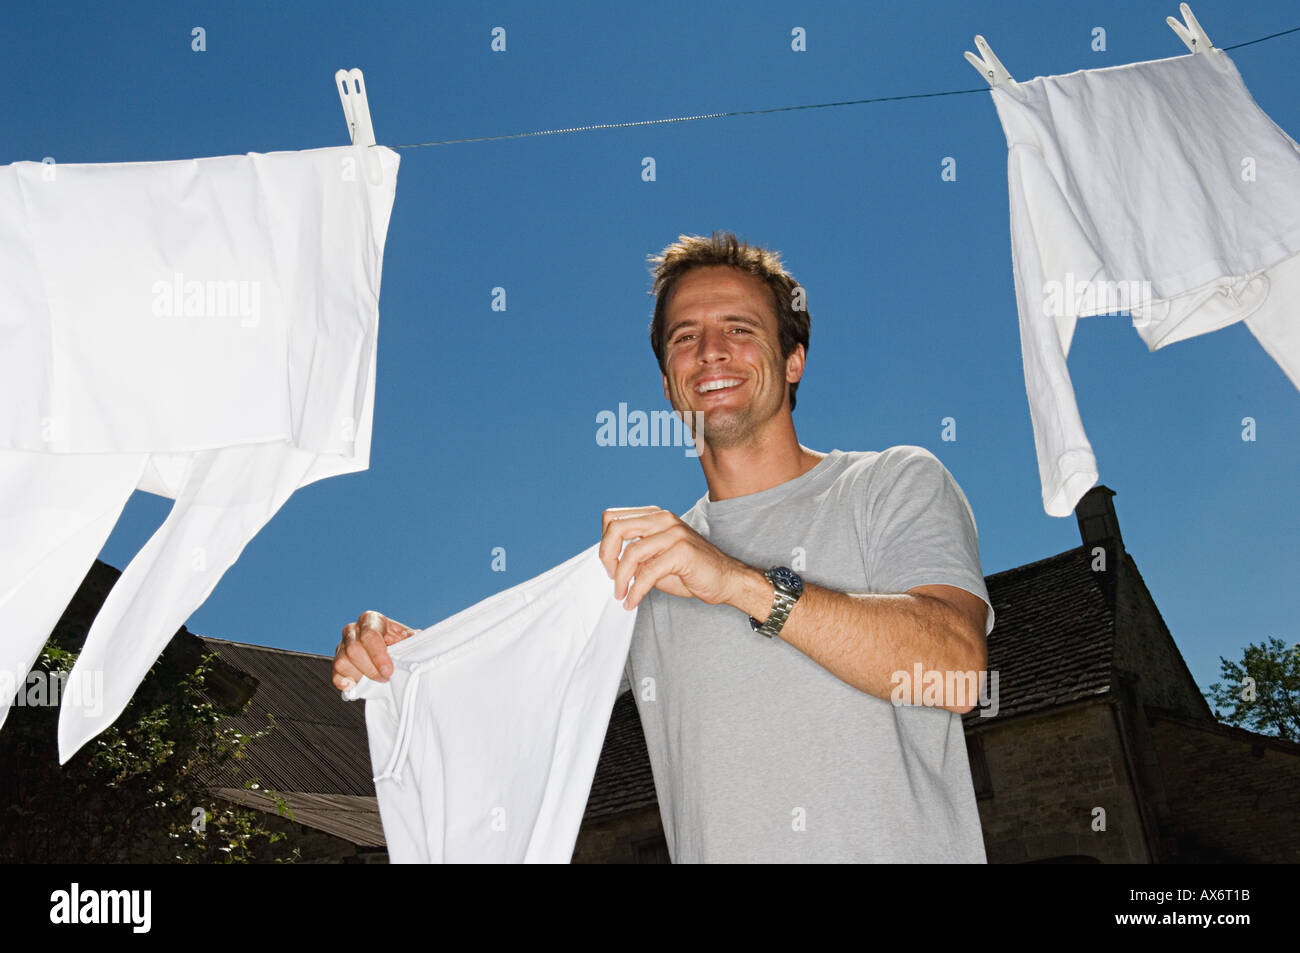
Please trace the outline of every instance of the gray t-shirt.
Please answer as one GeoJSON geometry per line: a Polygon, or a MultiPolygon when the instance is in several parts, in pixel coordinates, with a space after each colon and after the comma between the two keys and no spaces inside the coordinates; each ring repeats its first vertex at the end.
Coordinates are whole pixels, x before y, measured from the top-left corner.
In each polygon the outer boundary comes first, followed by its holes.
{"type": "MultiPolygon", "coordinates": [[[[770,639],[752,630],[746,615],[726,604],[714,606],[652,590],[638,611],[626,670],[644,729],[670,857],[675,862],[986,862],[960,715],[939,708],[895,705],[854,688],[779,637],[770,639]]],[[[925,448],[902,445],[879,452],[831,452],[809,472],[768,490],[717,502],[704,497],[681,518],[724,552],[758,569],[787,565],[816,585],[844,592],[904,592],[915,585],[950,584],[988,599],[979,560],[975,521],[964,495],[946,468],[925,448]]],[[[994,622],[990,604],[986,634],[994,622]]]]}

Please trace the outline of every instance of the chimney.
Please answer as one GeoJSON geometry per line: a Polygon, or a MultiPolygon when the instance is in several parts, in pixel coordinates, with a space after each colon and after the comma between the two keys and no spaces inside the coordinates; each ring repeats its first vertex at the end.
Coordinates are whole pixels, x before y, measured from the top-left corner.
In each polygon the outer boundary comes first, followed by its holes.
{"type": "Polygon", "coordinates": [[[1083,544],[1087,546],[1104,544],[1108,539],[1113,539],[1122,550],[1123,541],[1112,499],[1116,492],[1103,484],[1098,484],[1089,490],[1080,500],[1075,508],[1075,512],[1083,544]]]}

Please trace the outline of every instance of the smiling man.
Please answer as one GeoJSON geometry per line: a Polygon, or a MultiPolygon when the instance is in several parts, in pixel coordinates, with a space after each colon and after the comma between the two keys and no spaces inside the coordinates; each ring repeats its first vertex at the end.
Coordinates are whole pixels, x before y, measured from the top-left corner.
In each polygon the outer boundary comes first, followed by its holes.
{"type": "Polygon", "coordinates": [[[602,515],[601,559],[613,580],[615,596],[639,610],[626,670],[645,732],[670,858],[680,862],[985,862],[985,856],[960,717],[978,700],[968,687],[986,664],[985,639],[994,622],[980,566],[975,521],[961,489],[938,460],[921,446],[895,446],[882,451],[814,451],[798,443],[792,416],[808,350],[810,321],[801,289],[774,254],[717,231],[711,238],[685,235],[654,258],[656,306],[649,333],[668,401],[696,427],[696,445],[709,492],[681,517],[653,506],[610,509],[602,515]],[[910,695],[894,701],[918,672],[947,691],[910,695]]]}

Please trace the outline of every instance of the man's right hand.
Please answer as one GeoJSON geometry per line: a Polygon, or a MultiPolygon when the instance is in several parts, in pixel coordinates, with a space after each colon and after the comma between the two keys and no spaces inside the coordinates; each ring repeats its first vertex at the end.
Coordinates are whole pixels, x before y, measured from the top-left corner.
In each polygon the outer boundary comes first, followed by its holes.
{"type": "Polygon", "coordinates": [[[386,681],[392,674],[393,664],[386,648],[414,634],[410,628],[375,611],[362,612],[356,623],[350,623],[343,628],[341,642],[336,651],[333,669],[332,682],[336,688],[345,691],[355,686],[362,676],[378,681],[386,681]]]}

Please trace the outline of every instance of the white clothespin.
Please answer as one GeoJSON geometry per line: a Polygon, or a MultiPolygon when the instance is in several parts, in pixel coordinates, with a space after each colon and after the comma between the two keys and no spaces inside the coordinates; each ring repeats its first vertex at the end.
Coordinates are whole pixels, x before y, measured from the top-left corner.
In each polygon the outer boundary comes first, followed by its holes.
{"type": "Polygon", "coordinates": [[[1183,2],[1180,6],[1180,12],[1186,22],[1185,24],[1171,16],[1166,18],[1168,24],[1193,54],[1211,52],[1213,46],[1207,34],[1195,17],[1187,3],[1183,2]]]}
{"type": "Polygon", "coordinates": [[[367,181],[373,185],[378,185],[382,180],[382,169],[378,155],[372,148],[376,143],[362,71],[357,67],[350,70],[338,69],[335,74],[336,83],[352,143],[359,150],[367,181]]]}
{"type": "Polygon", "coordinates": [[[974,40],[981,57],[967,51],[963,54],[968,61],[984,77],[991,87],[1000,86],[1018,98],[1023,98],[1023,94],[1009,72],[993,52],[982,35],[976,35],[974,40]]]}

